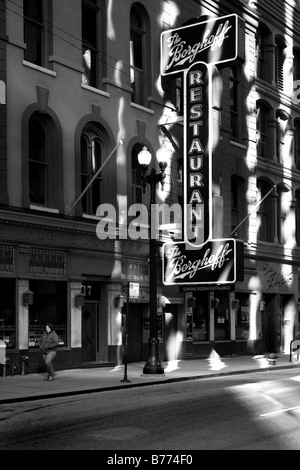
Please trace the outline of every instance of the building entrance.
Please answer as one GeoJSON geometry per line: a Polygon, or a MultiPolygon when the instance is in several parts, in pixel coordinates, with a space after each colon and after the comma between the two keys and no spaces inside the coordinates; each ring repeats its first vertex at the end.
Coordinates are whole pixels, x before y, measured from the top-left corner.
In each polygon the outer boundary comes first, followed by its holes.
{"type": "Polygon", "coordinates": [[[82,362],[93,362],[97,360],[97,351],[99,348],[99,304],[95,303],[86,303],[82,309],[82,362]]]}

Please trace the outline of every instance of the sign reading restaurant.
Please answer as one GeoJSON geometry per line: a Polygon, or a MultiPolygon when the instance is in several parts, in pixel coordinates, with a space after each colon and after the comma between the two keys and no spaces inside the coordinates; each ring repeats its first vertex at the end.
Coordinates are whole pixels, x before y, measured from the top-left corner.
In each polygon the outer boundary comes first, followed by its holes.
{"type": "Polygon", "coordinates": [[[212,75],[211,65],[235,60],[240,53],[238,47],[241,25],[244,21],[236,15],[232,14],[224,17],[215,18],[163,32],[161,36],[161,75],[167,75],[183,72],[184,94],[185,98],[184,113],[184,163],[183,167],[184,181],[184,242],[171,245],[173,249],[167,243],[164,247],[164,253],[167,261],[164,273],[164,284],[173,284],[222,282],[235,282],[236,260],[236,244],[229,240],[212,240],[212,141],[211,137],[212,121],[211,117],[212,75]],[[221,259],[221,266],[218,261],[213,269],[209,268],[210,262],[204,264],[200,271],[204,275],[190,273],[186,267],[201,264],[200,258],[194,260],[196,246],[201,254],[203,248],[210,258],[221,259]],[[170,270],[174,267],[173,275],[179,267],[180,259],[188,272],[180,272],[174,276],[170,274],[170,270]]]}

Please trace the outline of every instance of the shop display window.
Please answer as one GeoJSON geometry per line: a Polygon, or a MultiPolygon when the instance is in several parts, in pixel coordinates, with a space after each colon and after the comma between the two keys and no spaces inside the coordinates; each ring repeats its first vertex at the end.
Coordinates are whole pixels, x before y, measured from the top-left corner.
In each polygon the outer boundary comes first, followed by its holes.
{"type": "Polygon", "coordinates": [[[236,340],[247,340],[249,337],[249,313],[250,309],[249,304],[249,294],[239,294],[235,297],[240,301],[239,306],[236,310],[236,326],[235,324],[236,332],[236,340]]]}
{"type": "Polygon", "coordinates": [[[41,336],[45,329],[46,322],[52,323],[59,339],[59,346],[67,346],[67,282],[51,281],[30,281],[29,286],[30,289],[33,293],[33,304],[29,306],[29,347],[31,348],[38,347],[38,343],[41,336]]]}
{"type": "Polygon", "coordinates": [[[7,349],[12,349],[16,348],[16,320],[15,297],[15,279],[0,279],[0,289],[1,293],[0,298],[0,340],[4,341],[6,345],[7,349]]]}

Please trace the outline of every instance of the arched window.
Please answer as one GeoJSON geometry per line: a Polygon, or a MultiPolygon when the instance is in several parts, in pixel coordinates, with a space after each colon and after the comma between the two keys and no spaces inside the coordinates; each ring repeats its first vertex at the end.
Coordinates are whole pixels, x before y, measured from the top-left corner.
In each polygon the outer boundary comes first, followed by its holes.
{"type": "Polygon", "coordinates": [[[149,87],[151,82],[149,75],[149,65],[150,56],[148,36],[148,22],[146,19],[146,13],[141,6],[136,3],[132,5],[130,13],[130,80],[132,89],[131,102],[144,106],[148,106],[149,87]]]}
{"type": "Polygon", "coordinates": [[[294,124],[294,150],[295,164],[297,169],[300,170],[300,119],[295,119],[294,124]]]}
{"type": "Polygon", "coordinates": [[[91,182],[101,167],[102,161],[102,140],[100,131],[93,128],[93,126],[86,126],[81,135],[81,193],[85,190],[90,183],[90,186],[83,196],[81,201],[83,214],[84,213],[92,215],[96,215],[97,209],[101,202],[101,191],[102,189],[101,184],[102,176],[100,172],[92,183],[91,182]]]}
{"type": "Polygon", "coordinates": [[[266,104],[262,102],[258,102],[257,107],[257,154],[259,157],[271,159],[273,158],[273,147],[274,145],[272,136],[272,132],[270,124],[272,117],[271,113],[271,109],[266,104]]]}
{"type": "Polygon", "coordinates": [[[263,180],[258,180],[257,184],[258,194],[258,203],[262,201],[258,207],[257,214],[257,239],[261,241],[272,242],[274,241],[274,225],[275,227],[274,220],[275,215],[274,212],[274,197],[270,191],[272,189],[272,185],[270,182],[263,180]],[[270,194],[267,196],[268,192],[270,194]]]}
{"type": "Polygon", "coordinates": [[[27,172],[24,173],[23,188],[23,195],[25,203],[29,205],[33,208],[40,206],[51,209],[61,210],[63,206],[63,165],[61,151],[61,144],[60,135],[53,119],[49,115],[35,111],[30,116],[28,122],[27,133],[25,142],[28,141],[28,154],[27,153],[27,145],[25,145],[25,154],[29,158],[24,163],[28,162],[28,182],[27,179],[27,172]]]}
{"type": "Polygon", "coordinates": [[[36,204],[47,205],[47,193],[48,169],[48,157],[46,149],[46,134],[44,126],[40,119],[38,119],[34,116],[29,120],[29,182],[30,204],[36,204]]]}
{"type": "Polygon", "coordinates": [[[291,197],[290,188],[283,184],[278,184],[277,187],[277,233],[278,243],[284,243],[285,241],[286,235],[285,231],[287,227],[286,226],[286,220],[289,214],[290,209],[291,205],[291,197]]]}
{"type": "Polygon", "coordinates": [[[300,80],[300,48],[293,48],[293,80],[295,81],[300,80]]]}
{"type": "Polygon", "coordinates": [[[141,179],[141,169],[140,165],[138,161],[138,154],[141,150],[143,148],[139,145],[135,145],[132,151],[131,161],[132,177],[132,203],[135,204],[142,204],[143,195],[143,191],[141,179]]]}
{"type": "Polygon", "coordinates": [[[299,248],[300,246],[300,189],[298,189],[295,193],[295,199],[296,205],[295,209],[296,223],[296,243],[299,248]]]}
{"type": "Polygon", "coordinates": [[[49,67],[49,58],[51,46],[50,42],[51,34],[51,29],[50,14],[52,1],[47,0],[24,0],[23,4],[24,26],[24,43],[26,44],[26,48],[24,52],[24,59],[27,61],[39,66],[49,67]]]}
{"type": "Polygon", "coordinates": [[[284,89],[284,73],[285,51],[286,45],[285,40],[281,37],[280,36],[276,36],[275,43],[276,47],[275,48],[275,80],[278,90],[283,91],[284,89]]]}
{"type": "Polygon", "coordinates": [[[103,32],[106,24],[103,9],[103,2],[100,0],[82,0],[82,64],[83,68],[82,83],[86,85],[98,88],[101,88],[101,79],[104,73],[104,61],[100,54],[104,54],[105,47],[104,42],[104,36],[103,32]]]}
{"type": "Polygon", "coordinates": [[[269,181],[261,180],[261,179],[257,181],[258,197],[258,204],[261,200],[261,204],[258,206],[257,215],[257,239],[261,241],[270,242],[274,242],[274,225],[275,227],[274,218],[275,217],[274,210],[274,197],[271,191],[273,186],[269,181]]]}
{"type": "Polygon", "coordinates": [[[239,118],[240,110],[240,82],[238,74],[238,70],[236,66],[231,68],[230,69],[230,100],[231,132],[231,138],[235,140],[239,140],[240,135],[241,131],[239,124],[240,120],[239,118]]]}
{"type": "Polygon", "coordinates": [[[276,110],[276,151],[277,161],[280,163],[284,163],[284,154],[283,150],[284,148],[286,131],[288,130],[288,121],[290,117],[290,115],[284,110],[280,108],[276,110]]]}
{"type": "Polygon", "coordinates": [[[272,78],[271,71],[272,69],[270,61],[271,61],[271,57],[268,51],[268,46],[271,42],[271,36],[269,31],[265,25],[261,24],[260,25],[257,31],[256,40],[256,61],[257,77],[265,81],[271,82],[272,78]]]}
{"type": "Polygon", "coordinates": [[[245,238],[241,235],[243,232],[243,226],[239,227],[236,231],[235,230],[243,219],[243,212],[242,201],[245,199],[241,196],[244,194],[244,179],[235,174],[231,178],[231,231],[234,231],[233,236],[239,238],[245,238]]]}

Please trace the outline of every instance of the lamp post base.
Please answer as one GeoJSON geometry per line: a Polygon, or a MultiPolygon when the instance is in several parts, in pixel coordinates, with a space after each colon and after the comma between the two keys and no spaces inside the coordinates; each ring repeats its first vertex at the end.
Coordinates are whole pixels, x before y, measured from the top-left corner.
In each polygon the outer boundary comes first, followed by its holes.
{"type": "Polygon", "coordinates": [[[154,338],[150,338],[148,343],[149,345],[149,353],[148,360],[143,369],[143,374],[141,375],[160,375],[160,376],[164,375],[164,370],[163,366],[162,366],[158,356],[158,346],[159,342],[158,340],[154,338]]]}

